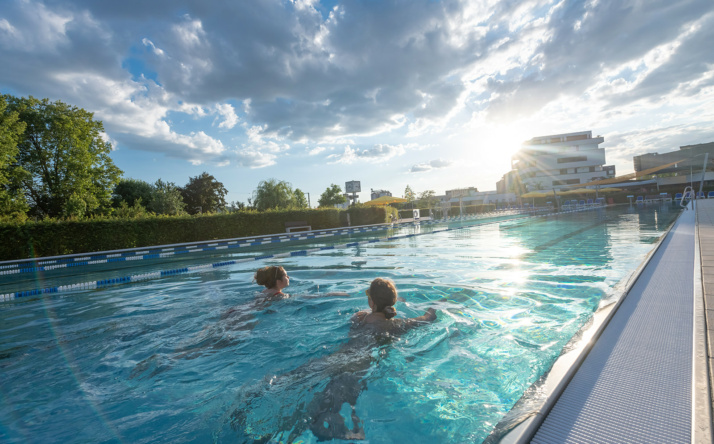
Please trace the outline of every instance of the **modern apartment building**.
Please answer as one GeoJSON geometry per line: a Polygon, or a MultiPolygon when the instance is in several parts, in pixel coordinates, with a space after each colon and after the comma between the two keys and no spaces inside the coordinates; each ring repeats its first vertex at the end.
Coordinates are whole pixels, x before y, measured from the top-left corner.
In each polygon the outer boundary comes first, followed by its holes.
{"type": "Polygon", "coordinates": [[[512,171],[506,174],[497,186],[499,192],[505,192],[513,190],[519,192],[558,189],[565,186],[574,186],[597,180],[615,177],[615,165],[606,165],[605,149],[597,146],[605,141],[602,136],[592,137],[592,131],[579,132],[535,137],[523,143],[521,150],[512,157],[511,167],[512,171]]]}

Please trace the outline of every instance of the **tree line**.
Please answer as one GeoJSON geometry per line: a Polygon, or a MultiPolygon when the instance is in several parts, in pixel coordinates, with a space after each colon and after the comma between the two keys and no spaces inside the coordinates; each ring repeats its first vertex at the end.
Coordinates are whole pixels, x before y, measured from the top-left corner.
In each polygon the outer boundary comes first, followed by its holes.
{"type": "MultiPolygon", "coordinates": [[[[274,179],[261,181],[246,204],[241,202],[226,203],[227,189],[214,176],[206,172],[190,179],[183,187],[160,179],[153,183],[121,176],[124,172],[115,165],[110,156],[112,147],[106,136],[102,122],[94,119],[93,114],[81,108],[58,101],[0,95],[0,220],[24,221],[29,219],[108,217],[137,217],[147,214],[180,215],[242,210],[264,211],[270,209],[307,208],[308,204],[304,192],[287,182],[274,179]]],[[[339,186],[332,183],[319,198],[317,203],[322,207],[330,207],[347,201],[339,186]]]]}

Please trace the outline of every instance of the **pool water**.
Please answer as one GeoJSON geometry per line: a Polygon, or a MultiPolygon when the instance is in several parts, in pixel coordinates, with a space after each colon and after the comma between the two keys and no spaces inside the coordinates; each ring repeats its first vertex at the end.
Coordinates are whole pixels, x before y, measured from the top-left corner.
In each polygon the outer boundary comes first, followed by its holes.
{"type": "MultiPolygon", "coordinates": [[[[210,270],[99,289],[0,303],[0,442],[317,442],[309,427],[314,400],[336,378],[352,367],[360,386],[355,405],[367,442],[482,442],[530,386],[548,370],[564,348],[600,305],[616,300],[624,284],[679,214],[674,206],[622,207],[480,225],[447,232],[439,225],[408,226],[370,236],[419,233],[423,235],[281,259],[241,263],[210,270]],[[357,311],[368,308],[364,291],[375,277],[393,278],[405,302],[397,303],[400,318],[418,316],[431,306],[437,309],[437,320],[357,353],[341,353],[349,338],[349,320],[357,311]],[[275,264],[285,266],[291,278],[290,298],[264,305],[256,304],[256,286],[251,280],[256,267],[275,264]],[[328,296],[331,291],[347,292],[350,296],[328,296]]],[[[344,238],[281,246],[281,250],[344,242],[344,238]]],[[[344,403],[341,413],[348,427],[352,425],[350,406],[344,403]]],[[[85,274],[127,273],[127,270],[85,270],[85,274]]],[[[46,273],[37,280],[70,279],[46,273]]],[[[189,259],[216,261],[215,255],[189,259]]],[[[91,279],[74,274],[72,279],[91,279]]]]}

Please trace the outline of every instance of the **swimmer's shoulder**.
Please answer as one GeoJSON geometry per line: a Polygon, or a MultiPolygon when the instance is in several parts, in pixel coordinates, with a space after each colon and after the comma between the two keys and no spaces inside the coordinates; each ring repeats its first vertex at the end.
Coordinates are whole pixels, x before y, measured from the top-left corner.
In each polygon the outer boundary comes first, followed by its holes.
{"type": "Polygon", "coordinates": [[[361,324],[369,313],[369,311],[360,311],[353,315],[351,319],[352,323],[357,324],[361,324]]]}

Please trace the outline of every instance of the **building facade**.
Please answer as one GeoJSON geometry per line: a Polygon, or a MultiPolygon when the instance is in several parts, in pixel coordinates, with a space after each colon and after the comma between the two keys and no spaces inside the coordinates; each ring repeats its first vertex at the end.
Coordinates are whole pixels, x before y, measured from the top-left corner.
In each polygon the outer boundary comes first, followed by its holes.
{"type": "Polygon", "coordinates": [[[570,133],[535,137],[523,143],[521,150],[514,155],[511,162],[512,172],[506,174],[497,186],[499,192],[515,191],[519,193],[538,190],[549,190],[575,186],[593,181],[615,177],[615,165],[606,165],[605,149],[598,146],[605,141],[602,136],[592,137],[592,131],[570,133]]]}
{"type": "Polygon", "coordinates": [[[658,171],[657,174],[661,174],[674,173],[680,175],[688,175],[694,172],[700,173],[703,166],[704,154],[708,154],[708,161],[714,160],[714,142],[693,145],[681,146],[679,150],[661,154],[655,153],[649,153],[633,157],[634,168],[636,172],[644,171],[650,169],[675,162],[675,164],[667,168],[658,171]]]}
{"type": "Polygon", "coordinates": [[[516,197],[513,193],[494,191],[484,191],[480,192],[476,187],[468,187],[459,189],[447,190],[444,196],[439,196],[442,202],[448,202],[451,206],[466,205],[496,204],[507,203],[512,203],[516,201],[516,197]]]}
{"type": "Polygon", "coordinates": [[[392,196],[392,193],[386,190],[377,189],[379,190],[377,190],[371,189],[371,200],[377,199],[377,198],[385,196],[392,196]]]}

